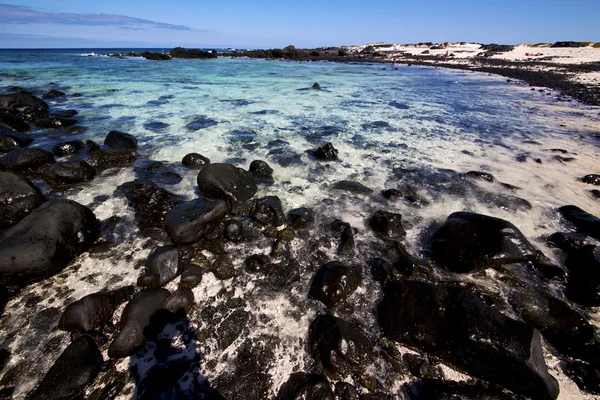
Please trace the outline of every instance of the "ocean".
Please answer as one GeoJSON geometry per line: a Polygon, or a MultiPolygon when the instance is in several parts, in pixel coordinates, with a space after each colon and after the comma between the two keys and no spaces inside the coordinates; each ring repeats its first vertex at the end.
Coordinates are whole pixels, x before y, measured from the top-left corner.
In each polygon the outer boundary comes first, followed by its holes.
{"type": "MultiPolygon", "coordinates": [[[[0,320],[0,346],[13,355],[0,374],[0,384],[13,389],[14,398],[25,398],[68,344],[70,335],[55,328],[64,306],[90,293],[135,284],[147,257],[161,241],[141,234],[135,223],[135,211],[117,187],[135,179],[140,160],[162,161],[183,178],[179,182],[161,181],[159,185],[189,201],[197,197],[196,171],[181,166],[183,156],[196,151],[214,162],[228,162],[246,170],[253,160],[265,160],[274,170],[274,185],[261,185],[255,197],[278,196],[285,212],[302,206],[314,209],[317,221],[306,237],[296,237],[291,243],[293,255],[307,271],[314,270],[308,249],[321,241],[320,251],[335,260],[335,246],[326,229],[337,218],[353,226],[357,251],[350,261],[363,266],[374,256],[377,240],[365,221],[379,209],[401,214],[407,233],[404,243],[409,253],[421,259],[429,259],[428,237],[454,211],[470,211],[505,219],[517,226],[534,246],[560,265],[566,256],[545,242],[550,234],[571,229],[559,218],[557,207],[572,204],[600,216],[600,206],[581,177],[599,172],[600,114],[597,107],[584,106],[555,92],[486,74],[402,65],[392,70],[389,64],[273,61],[237,58],[152,60],[104,56],[146,49],[61,49],[52,50],[0,50],[0,92],[7,93],[17,86],[40,96],[54,88],[67,94],[48,101],[52,110],[77,110],[77,125],[83,127],[75,133],[35,130],[33,146],[51,150],[62,138],[92,140],[101,145],[108,131],[120,130],[138,138],[138,162],[130,167],[101,171],[93,181],[60,190],[34,180],[48,198],[67,198],[89,206],[106,229],[103,249],[82,254],[59,275],[26,287],[9,302],[0,320]],[[339,162],[315,161],[310,150],[329,142],[338,150],[339,162]],[[379,194],[384,189],[411,187],[415,201],[388,201],[379,194]],[[478,180],[456,187],[470,170],[493,174],[494,181],[478,180]],[[339,190],[332,186],[339,181],[359,182],[373,192],[339,190]]],[[[197,336],[184,334],[175,323],[165,329],[164,336],[173,339],[181,357],[200,358],[200,368],[178,381],[178,394],[237,372],[234,360],[246,347],[276,339],[270,351],[272,359],[263,366],[269,396],[274,396],[292,372],[315,368],[305,342],[310,322],[326,308],[306,295],[312,272],[282,292],[262,291],[256,277],[241,272],[236,278],[221,281],[208,271],[194,293],[197,304],[185,328],[197,336]],[[243,328],[224,349],[202,311],[220,306],[238,298],[243,328]]],[[[114,384],[114,398],[128,398],[157,362],[153,357],[157,345],[150,344],[138,354],[117,362],[112,372],[103,371],[90,392],[104,385],[114,384]]],[[[351,297],[352,306],[336,312],[341,316],[358,320],[372,339],[381,335],[373,310],[382,292],[378,284],[365,272],[364,282],[351,297]]],[[[365,372],[393,394],[412,377],[398,375],[380,355],[365,372]]],[[[225,245],[235,269],[243,272],[245,259],[252,254],[270,254],[272,241],[264,238],[251,243],[225,245]]],[[[493,271],[454,279],[481,285],[501,298],[505,297],[502,274],[493,271]]],[[[561,399],[582,394],[559,367],[560,360],[546,350],[546,362],[561,386],[561,399]]],[[[447,369],[445,378],[454,379],[461,374],[447,369]]],[[[345,381],[359,385],[360,378],[348,376],[345,381]]],[[[561,287],[553,284],[552,288],[560,297],[561,287]]],[[[115,314],[114,321],[117,326],[122,307],[115,314]]],[[[591,321],[598,328],[598,318],[592,316],[591,321]]]]}

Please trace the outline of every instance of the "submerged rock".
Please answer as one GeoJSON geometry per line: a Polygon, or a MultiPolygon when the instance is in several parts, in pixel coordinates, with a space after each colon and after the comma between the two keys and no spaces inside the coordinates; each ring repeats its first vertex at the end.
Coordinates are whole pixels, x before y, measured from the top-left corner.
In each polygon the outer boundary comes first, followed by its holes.
{"type": "Polygon", "coordinates": [[[315,214],[312,208],[298,208],[289,211],[287,215],[288,222],[291,227],[295,229],[300,229],[307,228],[312,225],[315,221],[315,214]]]}
{"type": "Polygon", "coordinates": [[[65,349],[45,376],[40,384],[29,399],[34,400],[56,400],[69,399],[81,393],[88,384],[92,383],[98,374],[103,363],[103,358],[101,353],[93,340],[90,336],[85,335],[75,340],[65,349]]]}
{"type": "Polygon", "coordinates": [[[386,336],[408,347],[434,355],[453,368],[478,378],[507,388],[515,393],[538,399],[555,399],[559,392],[558,382],[547,372],[539,332],[522,322],[510,318],[484,303],[479,297],[463,288],[449,287],[416,281],[395,281],[385,285],[383,298],[378,307],[378,320],[386,336]]]}
{"type": "Polygon", "coordinates": [[[116,149],[135,150],[137,147],[137,139],[133,135],[126,133],[118,131],[110,131],[106,137],[104,143],[107,146],[111,148],[116,149]]]}
{"type": "Polygon", "coordinates": [[[290,376],[287,382],[282,385],[277,395],[277,400],[334,400],[334,396],[330,384],[325,376],[318,374],[311,374],[304,372],[297,372],[290,375],[290,376]]]}
{"type": "Polygon", "coordinates": [[[78,255],[89,248],[99,235],[98,223],[92,211],[78,203],[68,200],[51,200],[41,205],[15,225],[4,232],[0,239],[0,282],[5,285],[10,284],[27,283],[43,279],[59,272],[78,255]]]}
{"type": "Polygon", "coordinates": [[[373,346],[361,329],[341,319],[328,314],[318,316],[310,325],[308,339],[310,352],[320,368],[331,378],[343,378],[348,375],[353,374],[360,375],[366,366],[370,364],[374,356],[373,346]]]}
{"type": "Polygon", "coordinates": [[[165,322],[161,316],[160,310],[167,312],[164,307],[166,301],[170,295],[170,291],[160,288],[155,289],[148,289],[140,292],[128,303],[123,311],[120,322],[120,331],[116,336],[108,349],[108,357],[117,359],[129,356],[146,343],[150,339],[154,338],[148,333],[155,330],[165,322]]]}
{"type": "Polygon", "coordinates": [[[51,182],[61,184],[71,184],[92,180],[97,172],[85,161],[74,161],[72,162],[65,162],[52,164],[45,168],[43,174],[45,178],[51,182]]]}
{"type": "Polygon", "coordinates": [[[362,273],[359,267],[352,266],[350,267],[340,262],[333,261],[321,266],[314,276],[309,291],[309,296],[320,301],[329,308],[333,307],[351,295],[358,287],[362,281],[362,273]]]}
{"type": "Polygon", "coordinates": [[[15,224],[36,208],[40,206],[45,200],[37,188],[27,179],[13,173],[7,172],[0,172],[0,231],[1,231],[15,224]]]}
{"type": "Polygon", "coordinates": [[[200,171],[197,177],[197,182],[200,189],[206,197],[225,200],[230,203],[235,202],[243,202],[249,199],[256,193],[257,189],[254,177],[251,173],[246,171],[231,164],[221,163],[209,164],[200,171]]]}
{"type": "Polygon", "coordinates": [[[202,168],[208,164],[210,164],[210,160],[200,154],[196,153],[189,153],[183,157],[182,162],[183,165],[189,168],[202,168]]]}
{"type": "Polygon", "coordinates": [[[450,215],[445,222],[434,234],[432,238],[432,247],[435,259],[445,268],[451,271],[464,273],[484,269],[497,267],[501,265],[535,260],[537,256],[537,251],[516,227],[509,222],[501,219],[468,212],[457,212],[450,215]]]}
{"type": "Polygon", "coordinates": [[[580,231],[596,239],[600,240],[600,219],[576,206],[568,205],[559,208],[559,212],[563,218],[571,223],[580,231]]]}
{"type": "Polygon", "coordinates": [[[317,159],[325,161],[333,161],[338,160],[338,150],[334,148],[333,143],[329,142],[313,150],[313,154],[317,159]]]}
{"type": "Polygon", "coordinates": [[[53,89],[52,89],[41,97],[44,99],[51,99],[65,96],[65,94],[64,92],[53,89]]]}
{"type": "Polygon", "coordinates": [[[334,183],[332,186],[333,189],[359,194],[369,194],[373,193],[373,190],[358,182],[344,180],[334,183]]]}
{"type": "Polygon", "coordinates": [[[229,205],[223,200],[209,200],[202,198],[180,204],[172,208],[167,214],[165,218],[165,229],[175,244],[187,244],[197,242],[206,234],[213,230],[223,219],[229,211],[229,205]]]}
{"type": "Polygon", "coordinates": [[[58,326],[59,329],[67,331],[76,331],[87,332],[101,328],[109,322],[118,306],[132,297],[134,289],[131,285],[109,292],[100,292],[91,294],[84,297],[67,306],[60,319],[58,326]]]}
{"type": "Polygon", "coordinates": [[[51,153],[41,149],[35,148],[19,148],[9,152],[0,158],[0,170],[11,171],[30,171],[35,170],[47,164],[54,162],[54,158],[51,153]]]}

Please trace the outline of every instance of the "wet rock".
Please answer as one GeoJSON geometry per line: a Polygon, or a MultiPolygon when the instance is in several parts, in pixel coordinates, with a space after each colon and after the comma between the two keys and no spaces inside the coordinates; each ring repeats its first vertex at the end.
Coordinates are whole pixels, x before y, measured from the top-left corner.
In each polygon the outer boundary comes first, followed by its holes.
{"type": "Polygon", "coordinates": [[[171,293],[168,290],[160,288],[148,289],[140,292],[128,303],[123,311],[120,322],[120,330],[108,349],[108,357],[117,359],[129,356],[146,343],[148,339],[154,338],[146,336],[148,332],[155,330],[151,325],[155,324],[162,325],[159,317],[159,310],[164,310],[164,306],[171,293]]]}
{"type": "Polygon", "coordinates": [[[600,175],[596,174],[588,174],[582,178],[582,182],[593,185],[600,185],[600,175]]]}
{"type": "Polygon", "coordinates": [[[137,147],[137,139],[133,135],[126,133],[118,131],[110,131],[104,140],[104,144],[109,147],[114,149],[131,150],[135,150],[137,147]]]}
{"type": "Polygon", "coordinates": [[[13,111],[17,116],[25,121],[30,123],[35,122],[41,119],[48,118],[50,113],[48,109],[36,106],[26,105],[17,105],[13,111]]]}
{"type": "Polygon", "coordinates": [[[388,283],[384,289],[384,296],[378,307],[378,321],[387,337],[404,345],[440,358],[444,363],[463,373],[504,387],[516,393],[538,399],[555,399],[559,392],[558,382],[547,372],[539,332],[522,322],[510,318],[484,303],[479,297],[464,288],[443,286],[417,281],[397,281],[388,283]]]}
{"type": "Polygon", "coordinates": [[[382,196],[388,200],[393,201],[403,200],[410,204],[418,206],[428,205],[429,201],[418,194],[417,190],[413,187],[409,185],[406,185],[400,189],[386,189],[381,192],[382,196]]]}
{"type": "Polygon", "coordinates": [[[325,376],[318,374],[311,374],[304,372],[296,372],[291,374],[287,382],[282,385],[277,395],[277,400],[334,400],[334,396],[330,384],[325,376]]]}
{"type": "Polygon", "coordinates": [[[484,269],[497,267],[501,265],[535,260],[537,256],[537,251],[516,227],[508,221],[479,214],[464,212],[457,212],[450,215],[445,222],[434,234],[432,238],[432,247],[435,259],[445,268],[451,271],[464,273],[484,269]]]}
{"type": "Polygon", "coordinates": [[[314,155],[318,160],[329,161],[333,161],[338,160],[338,150],[334,148],[333,143],[329,142],[321,146],[312,151],[314,155]]]}
{"type": "Polygon", "coordinates": [[[71,162],[65,162],[52,164],[46,167],[43,172],[45,179],[53,183],[62,184],[69,184],[78,183],[91,180],[95,177],[96,171],[85,161],[75,161],[71,162]]]}
{"type": "Polygon", "coordinates": [[[559,212],[563,218],[573,224],[578,230],[578,231],[600,240],[600,219],[576,206],[568,205],[559,208],[559,212]]]}
{"type": "Polygon", "coordinates": [[[567,282],[567,289],[566,294],[569,299],[585,306],[596,306],[600,305],[600,248],[593,245],[585,245],[579,249],[570,252],[566,260],[565,265],[569,272],[567,282]]]}
{"type": "Polygon", "coordinates": [[[361,400],[360,396],[357,389],[352,385],[346,382],[339,381],[335,383],[335,388],[334,392],[336,400],[361,400]]]}
{"type": "Polygon", "coordinates": [[[255,160],[250,163],[249,172],[253,174],[255,178],[258,182],[267,183],[274,183],[273,174],[273,170],[265,161],[259,160],[255,160]]]}
{"type": "Polygon", "coordinates": [[[94,152],[100,150],[100,146],[95,142],[91,140],[86,140],[85,143],[86,147],[88,152],[94,152]]]}
{"type": "Polygon", "coordinates": [[[236,273],[235,268],[231,259],[224,255],[217,258],[214,262],[212,266],[211,270],[217,279],[224,280],[230,279],[234,277],[236,273]]]}
{"type": "Polygon", "coordinates": [[[337,250],[337,255],[345,256],[349,257],[354,255],[355,251],[355,247],[354,234],[353,230],[350,224],[345,223],[345,225],[341,233],[340,238],[339,244],[337,250]]]}
{"type": "Polygon", "coordinates": [[[109,149],[105,150],[90,151],[88,162],[94,168],[104,169],[122,167],[128,166],[134,162],[136,158],[135,152],[124,149],[109,149]]]}
{"type": "Polygon", "coordinates": [[[180,281],[180,287],[194,288],[201,283],[203,274],[204,273],[204,269],[198,265],[194,264],[187,264],[183,266],[183,270],[180,281]]]}
{"type": "Polygon", "coordinates": [[[320,368],[332,379],[344,377],[351,374],[360,374],[372,361],[374,357],[373,346],[361,329],[341,319],[328,314],[318,316],[310,325],[308,339],[310,352],[320,368]]]}
{"type": "Polygon", "coordinates": [[[176,205],[180,203],[179,199],[176,195],[158,186],[153,182],[149,180],[136,180],[124,184],[120,187],[127,199],[132,202],[136,212],[136,219],[139,225],[142,229],[151,228],[163,228],[165,217],[170,210],[176,205]]]}
{"type": "Polygon", "coordinates": [[[257,273],[267,271],[271,259],[267,256],[262,254],[255,254],[245,259],[245,265],[246,271],[253,273],[257,273]]]}
{"type": "Polygon", "coordinates": [[[278,263],[270,264],[267,268],[267,283],[276,289],[284,289],[289,288],[289,285],[300,280],[301,276],[301,267],[297,260],[293,258],[288,258],[278,263]]]}
{"type": "Polygon", "coordinates": [[[491,174],[486,172],[480,171],[470,171],[466,173],[465,172],[465,176],[470,178],[487,181],[488,182],[494,182],[495,180],[494,176],[491,174]]]}
{"type": "Polygon", "coordinates": [[[90,336],[82,336],[73,342],[65,349],[45,376],[40,384],[30,398],[32,400],[48,400],[69,399],[81,393],[88,384],[92,383],[100,371],[101,366],[103,362],[103,358],[101,353],[93,340],[90,336]]]}
{"type": "Polygon", "coordinates": [[[376,235],[385,239],[403,240],[406,235],[406,233],[402,225],[402,215],[400,214],[388,212],[382,210],[378,210],[368,221],[369,226],[372,228],[376,235]]]}
{"type": "Polygon", "coordinates": [[[55,162],[52,154],[44,150],[36,148],[27,148],[23,149],[19,148],[9,152],[0,158],[0,170],[11,171],[30,171],[35,170],[47,164],[55,162]]]}
{"type": "Polygon", "coordinates": [[[320,301],[329,308],[333,307],[351,295],[358,287],[362,281],[362,273],[359,267],[352,266],[350,267],[340,262],[334,261],[322,265],[313,277],[309,292],[309,296],[320,301]]]}
{"type": "Polygon", "coordinates": [[[195,303],[194,294],[190,288],[186,287],[181,287],[174,291],[167,299],[164,306],[165,309],[174,314],[178,314],[183,313],[183,315],[187,315],[194,306],[195,303]]]}
{"type": "Polygon", "coordinates": [[[573,380],[582,391],[596,395],[600,395],[600,370],[597,365],[593,366],[587,363],[579,361],[569,361],[563,368],[565,374],[573,380]]]}
{"type": "Polygon", "coordinates": [[[586,244],[587,235],[579,233],[569,232],[556,232],[549,237],[547,241],[550,246],[556,247],[567,253],[569,253],[578,250],[586,244]]]}
{"type": "Polygon", "coordinates": [[[108,292],[100,292],[91,294],[84,297],[67,306],[60,319],[58,326],[59,329],[67,331],[88,332],[96,329],[100,329],[110,322],[115,311],[119,305],[126,301],[130,300],[133,295],[134,290],[133,286],[129,286],[108,292]]]}
{"type": "Polygon", "coordinates": [[[229,207],[225,201],[221,200],[209,200],[202,198],[180,204],[172,208],[167,214],[165,220],[165,229],[175,244],[185,244],[197,242],[205,235],[214,229],[223,219],[229,211],[229,207]]]}
{"type": "Polygon", "coordinates": [[[270,253],[271,257],[276,258],[280,258],[284,257],[289,256],[289,255],[291,251],[291,247],[289,241],[279,238],[274,241],[271,247],[271,251],[270,253]]]}
{"type": "Polygon", "coordinates": [[[156,161],[144,159],[138,159],[134,166],[134,169],[137,179],[149,179],[158,184],[173,185],[181,182],[183,178],[176,172],[171,164],[166,162],[156,161]]]}
{"type": "Polygon", "coordinates": [[[312,225],[315,221],[315,214],[312,208],[298,208],[289,211],[287,215],[289,224],[292,228],[297,229],[302,229],[307,228],[312,225]]]}
{"type": "Polygon", "coordinates": [[[343,180],[337,182],[332,185],[332,188],[338,190],[345,191],[357,194],[369,194],[373,193],[373,190],[369,188],[358,182],[343,180]]]}
{"type": "Polygon", "coordinates": [[[247,312],[241,309],[236,309],[227,316],[219,325],[216,331],[216,337],[219,349],[223,350],[230,346],[242,333],[244,329],[247,325],[250,319],[250,313],[247,312]]]}
{"type": "Polygon", "coordinates": [[[182,162],[183,165],[189,168],[202,168],[206,165],[210,163],[209,159],[197,153],[189,153],[183,157],[182,162]]]}
{"type": "Polygon", "coordinates": [[[200,189],[206,197],[225,200],[230,203],[235,202],[243,202],[249,199],[256,193],[257,189],[253,175],[248,172],[231,164],[219,163],[214,164],[209,164],[200,171],[197,177],[197,182],[200,189]]]}
{"type": "Polygon", "coordinates": [[[253,201],[250,211],[250,217],[264,225],[280,226],[286,222],[286,217],[282,207],[281,200],[276,196],[267,196],[253,201]]]}
{"type": "Polygon", "coordinates": [[[51,90],[42,96],[43,99],[51,99],[65,96],[65,94],[64,92],[53,89],[51,90]]]}
{"type": "Polygon", "coordinates": [[[85,145],[82,141],[78,140],[66,140],[68,141],[63,141],[53,148],[53,153],[58,156],[64,156],[74,154],[80,152],[84,149],[85,145]]]}
{"type": "Polygon", "coordinates": [[[507,393],[495,387],[491,387],[481,382],[474,383],[470,382],[464,382],[446,381],[439,379],[425,379],[418,381],[414,381],[404,384],[400,392],[403,399],[410,400],[448,400],[452,399],[469,400],[513,400],[521,398],[512,393],[507,393]]]}
{"type": "Polygon", "coordinates": [[[98,223],[92,211],[76,202],[68,200],[51,200],[41,205],[15,225],[4,232],[0,239],[0,280],[2,284],[26,283],[40,280],[53,275],[60,271],[77,256],[89,248],[98,236],[98,223]]]}
{"type": "Polygon", "coordinates": [[[405,353],[402,357],[403,363],[411,374],[421,379],[444,379],[444,374],[440,366],[433,364],[427,359],[415,354],[405,353]]]}
{"type": "Polygon", "coordinates": [[[36,208],[40,206],[45,200],[37,188],[27,179],[13,173],[7,172],[0,172],[0,231],[14,225],[36,208]]]}
{"type": "Polygon", "coordinates": [[[225,223],[224,232],[224,237],[228,240],[235,242],[240,241],[243,239],[244,230],[243,225],[240,221],[234,220],[230,220],[225,223]]]}
{"type": "Polygon", "coordinates": [[[11,94],[4,94],[0,95],[0,108],[4,108],[12,111],[16,111],[18,106],[34,106],[43,108],[48,109],[49,107],[47,103],[41,99],[25,91],[20,92],[11,94]]]}
{"type": "Polygon", "coordinates": [[[179,252],[176,247],[167,246],[163,246],[155,249],[149,257],[146,270],[151,277],[150,282],[150,287],[161,287],[176,278],[182,271],[179,252]]]}
{"type": "Polygon", "coordinates": [[[62,129],[70,127],[76,124],[77,122],[75,119],[62,117],[55,115],[49,114],[47,118],[40,119],[35,121],[34,126],[38,128],[45,129],[62,129]]]}
{"type": "Polygon", "coordinates": [[[22,133],[30,130],[30,125],[21,118],[5,110],[0,109],[0,129],[2,129],[22,133]]]}
{"type": "Polygon", "coordinates": [[[547,342],[563,355],[596,363],[600,361],[600,342],[596,336],[594,327],[588,322],[584,315],[574,309],[565,302],[544,292],[529,289],[525,292],[515,292],[508,298],[514,310],[518,312],[523,321],[539,330],[547,342]]]}
{"type": "Polygon", "coordinates": [[[33,142],[33,138],[21,133],[10,131],[0,129],[0,153],[6,153],[18,148],[26,147],[28,145],[33,142]]]}

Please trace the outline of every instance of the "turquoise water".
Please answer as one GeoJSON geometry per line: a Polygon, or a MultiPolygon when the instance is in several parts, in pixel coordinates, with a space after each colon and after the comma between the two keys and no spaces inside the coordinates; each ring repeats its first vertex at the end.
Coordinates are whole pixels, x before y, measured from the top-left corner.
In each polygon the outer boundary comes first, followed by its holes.
{"type": "MultiPolygon", "coordinates": [[[[548,91],[542,92],[497,76],[431,68],[400,66],[398,70],[389,70],[389,65],[313,63],[236,59],[150,61],[138,58],[114,58],[101,55],[130,49],[80,50],[0,51],[0,89],[7,92],[16,85],[40,95],[51,89],[63,90],[68,96],[48,102],[53,109],[75,109],[82,131],[68,137],[101,143],[109,130],[122,130],[138,137],[141,157],[174,163],[184,181],[164,187],[190,199],[196,196],[195,172],[183,169],[179,163],[185,154],[196,151],[216,162],[230,162],[245,168],[255,159],[265,160],[275,169],[275,185],[260,188],[258,196],[278,195],[286,210],[302,206],[314,208],[322,224],[338,217],[357,228],[356,240],[359,245],[375,241],[364,221],[378,208],[401,213],[407,225],[407,244],[411,254],[423,255],[422,239],[428,228],[454,211],[468,210],[504,218],[514,223],[539,248],[559,263],[561,255],[546,246],[544,237],[563,228],[555,213],[556,207],[571,203],[599,216],[598,202],[588,194],[590,187],[577,180],[588,173],[598,173],[600,122],[598,108],[584,106],[548,91]],[[531,203],[531,209],[524,209],[480,195],[472,189],[458,196],[450,185],[456,174],[476,170],[492,173],[498,182],[477,182],[478,189],[496,196],[516,196],[531,203]],[[426,201],[416,207],[401,203],[388,203],[377,195],[380,190],[411,184],[426,201]],[[324,164],[314,161],[306,151],[330,140],[339,151],[341,162],[324,164]],[[330,185],[339,180],[355,180],[375,190],[371,197],[333,191],[330,185]],[[555,159],[556,154],[575,159],[567,163],[555,159]],[[317,81],[322,90],[309,89],[317,81]],[[502,182],[517,187],[509,190],[502,182]],[[566,150],[566,155],[552,149],[566,150]]],[[[98,259],[84,253],[56,288],[42,282],[29,287],[7,307],[12,313],[3,316],[0,340],[23,359],[54,358],[69,341],[64,333],[52,332],[62,346],[52,351],[32,342],[33,333],[15,337],[14,332],[29,332],[31,310],[20,301],[28,295],[43,293],[36,310],[63,306],[59,292],[70,289],[72,300],[101,289],[135,283],[139,272],[134,267],[144,262],[154,244],[136,231],[133,209],[114,188],[136,178],[132,168],[102,172],[91,184],[61,192],[49,192],[51,196],[66,197],[90,206],[101,221],[115,215],[128,222],[121,231],[120,243],[110,258],[98,259]],[[93,201],[106,194],[108,201],[93,201]]],[[[297,302],[285,296],[252,300],[253,283],[218,282],[209,272],[195,292],[200,309],[211,302],[222,288],[249,300],[248,312],[267,314],[271,322],[257,325],[249,337],[259,337],[261,333],[278,331],[283,343],[277,354],[281,362],[271,368],[273,394],[292,371],[309,363],[299,342],[319,307],[310,303],[301,318],[291,318],[297,302]]],[[[378,297],[378,288],[369,283],[356,294],[362,311],[357,316],[366,326],[376,330],[367,300],[378,297]]],[[[22,397],[48,368],[50,362],[30,366],[16,392],[22,397]]],[[[226,357],[213,348],[202,355],[216,363],[213,370],[202,371],[210,379],[227,368],[226,357]]],[[[52,148],[64,133],[34,132],[34,146],[52,148]]],[[[238,268],[247,255],[270,250],[269,247],[234,249],[238,268]]],[[[564,394],[578,390],[556,370],[564,394]]],[[[306,300],[301,285],[290,290],[292,298],[306,300]]],[[[306,251],[299,241],[293,242],[297,252],[306,251]]],[[[130,361],[144,371],[142,359],[130,361]]],[[[316,227],[312,239],[319,239],[322,232],[316,227]]],[[[236,354],[234,346],[223,353],[236,354]]],[[[368,256],[358,253],[357,262],[368,256]]]]}

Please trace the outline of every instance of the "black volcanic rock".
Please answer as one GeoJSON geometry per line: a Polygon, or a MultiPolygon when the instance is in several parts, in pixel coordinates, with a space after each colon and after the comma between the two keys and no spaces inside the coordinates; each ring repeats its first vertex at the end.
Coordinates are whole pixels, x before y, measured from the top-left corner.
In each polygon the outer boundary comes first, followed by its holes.
{"type": "Polygon", "coordinates": [[[140,228],[163,228],[166,214],[175,206],[181,202],[177,196],[163,188],[158,186],[152,180],[136,180],[124,184],[120,187],[127,199],[132,202],[136,212],[136,219],[140,228]]]}
{"type": "Polygon", "coordinates": [[[27,179],[13,173],[7,172],[0,172],[0,231],[14,225],[45,201],[44,197],[34,185],[27,179]]]}
{"type": "Polygon", "coordinates": [[[600,175],[596,174],[591,174],[587,175],[582,178],[582,182],[593,185],[600,185],[600,175]]]}
{"type": "Polygon", "coordinates": [[[93,168],[104,169],[128,166],[134,162],[136,158],[135,152],[127,149],[107,149],[105,150],[101,149],[90,152],[88,162],[93,168]]]}
{"type": "Polygon", "coordinates": [[[333,143],[329,142],[313,150],[313,154],[317,159],[325,161],[333,161],[338,160],[338,150],[334,148],[333,143]]]}
{"type": "Polygon", "coordinates": [[[306,228],[312,225],[315,221],[315,214],[312,208],[298,208],[289,211],[287,215],[290,226],[295,229],[299,229],[306,228]]]}
{"type": "Polygon", "coordinates": [[[373,193],[373,190],[358,182],[345,180],[335,182],[332,186],[333,189],[359,194],[369,194],[373,193]]]}
{"type": "Polygon", "coordinates": [[[52,89],[41,97],[44,99],[51,99],[65,96],[65,94],[64,92],[53,89],[52,89]]]}
{"type": "Polygon", "coordinates": [[[16,132],[4,130],[0,130],[0,153],[6,153],[18,148],[21,148],[26,146],[33,142],[33,138],[24,134],[16,132]]]}
{"type": "Polygon", "coordinates": [[[41,99],[27,92],[17,92],[19,93],[8,94],[4,94],[0,95],[0,108],[4,108],[9,110],[14,111],[20,106],[35,106],[43,108],[48,110],[49,107],[47,103],[41,99]]]}
{"type": "Polygon", "coordinates": [[[313,277],[309,292],[309,296],[320,301],[329,308],[333,307],[351,295],[358,287],[362,281],[362,273],[359,267],[352,266],[350,267],[340,262],[335,261],[322,265],[313,277]]]}
{"type": "Polygon", "coordinates": [[[197,242],[206,234],[214,229],[223,219],[229,211],[229,205],[223,200],[209,200],[202,198],[180,204],[172,208],[167,214],[165,218],[165,229],[175,244],[187,244],[197,242]]]}
{"type": "Polygon", "coordinates": [[[568,205],[559,208],[559,212],[563,218],[571,223],[576,227],[578,231],[600,240],[600,219],[576,206],[568,205]]]}
{"type": "Polygon", "coordinates": [[[466,272],[497,267],[501,265],[535,260],[537,256],[537,251],[516,227],[508,221],[479,214],[464,212],[457,212],[450,215],[445,222],[434,234],[432,238],[432,247],[435,259],[445,268],[454,272],[466,272]]]}
{"type": "Polygon", "coordinates": [[[217,58],[217,53],[213,51],[213,52],[204,51],[197,49],[191,49],[187,50],[181,47],[177,47],[170,51],[171,57],[176,58],[189,58],[208,59],[217,58]]]}
{"type": "Polygon", "coordinates": [[[235,202],[243,202],[249,199],[256,193],[257,189],[254,177],[251,173],[227,163],[216,163],[205,166],[199,173],[197,177],[197,184],[205,197],[225,200],[230,203],[235,202]]]}
{"type": "Polygon", "coordinates": [[[278,392],[277,397],[278,400],[333,400],[335,399],[329,382],[325,376],[318,374],[311,374],[304,372],[294,372],[289,378],[281,387],[278,392]]]}
{"type": "Polygon", "coordinates": [[[183,157],[182,162],[183,165],[189,168],[202,168],[206,165],[210,163],[209,159],[197,153],[189,153],[183,157]]]}
{"type": "Polygon", "coordinates": [[[600,248],[593,245],[585,245],[572,251],[568,254],[565,265],[569,272],[567,282],[567,290],[566,294],[569,299],[585,306],[596,306],[600,305],[600,248]]]}
{"type": "Polygon", "coordinates": [[[135,150],[137,147],[137,139],[133,135],[126,133],[118,131],[110,131],[106,137],[104,143],[107,146],[111,148],[116,149],[135,150]]]}
{"type": "Polygon", "coordinates": [[[518,394],[537,399],[555,399],[559,392],[558,382],[548,373],[544,360],[540,332],[524,323],[510,318],[484,303],[478,296],[463,288],[437,285],[418,281],[395,281],[387,284],[384,289],[384,296],[378,307],[378,321],[387,337],[408,347],[440,358],[443,362],[459,371],[504,387],[518,394]]]}
{"type": "Polygon", "coordinates": [[[30,130],[30,125],[21,118],[8,111],[0,109],[0,129],[3,129],[17,132],[22,133],[30,130]]]}
{"type": "Polygon", "coordinates": [[[251,206],[249,216],[264,225],[278,226],[286,222],[286,216],[283,210],[281,200],[276,196],[269,196],[254,200],[251,206]]]}
{"type": "Polygon", "coordinates": [[[58,273],[77,256],[89,248],[99,235],[98,223],[92,211],[78,203],[68,200],[51,200],[41,205],[15,225],[4,232],[0,239],[0,283],[5,284],[14,284],[27,283],[40,280],[58,273]]]}
{"type": "Polygon", "coordinates": [[[48,166],[44,169],[43,174],[46,179],[51,182],[61,184],[71,184],[92,180],[97,172],[85,161],[73,161],[71,162],[56,163],[48,166]]]}
{"type": "Polygon", "coordinates": [[[382,210],[378,210],[368,221],[369,225],[378,236],[388,239],[401,240],[407,235],[402,225],[402,215],[400,214],[388,212],[382,210]]]}
{"type": "Polygon", "coordinates": [[[0,170],[11,171],[28,171],[35,170],[47,164],[54,162],[54,157],[50,152],[36,148],[18,148],[0,157],[0,170]]]}
{"type": "Polygon", "coordinates": [[[164,246],[158,247],[150,254],[146,269],[149,276],[149,287],[160,288],[177,277],[182,272],[182,268],[179,251],[176,247],[168,246],[164,246]]]}
{"type": "Polygon", "coordinates": [[[273,183],[274,179],[273,178],[273,169],[265,161],[259,160],[255,160],[251,162],[249,168],[249,172],[252,173],[257,181],[265,183],[273,183]]]}
{"type": "Polygon", "coordinates": [[[53,150],[53,153],[58,156],[64,156],[74,154],[80,152],[85,148],[85,144],[79,140],[68,140],[60,142],[53,150]]]}

